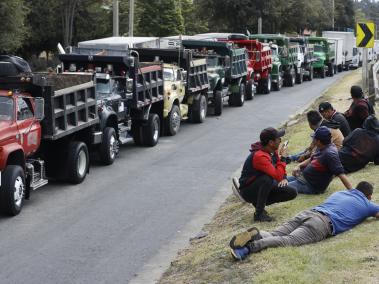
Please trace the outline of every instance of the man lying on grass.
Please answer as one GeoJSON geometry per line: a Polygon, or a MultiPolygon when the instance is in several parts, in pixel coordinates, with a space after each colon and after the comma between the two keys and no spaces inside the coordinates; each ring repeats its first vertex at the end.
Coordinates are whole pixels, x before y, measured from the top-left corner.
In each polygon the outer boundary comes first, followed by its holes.
{"type": "Polygon", "coordinates": [[[230,243],[231,253],[234,259],[239,260],[243,260],[251,253],[256,253],[264,249],[272,247],[293,246],[297,246],[317,242],[351,229],[362,222],[368,217],[375,217],[379,219],[379,205],[370,201],[373,191],[373,187],[369,182],[362,181],[357,185],[356,189],[341,191],[333,193],[324,203],[309,210],[302,211],[293,218],[270,232],[261,232],[256,228],[252,228],[233,237],[230,243]]]}

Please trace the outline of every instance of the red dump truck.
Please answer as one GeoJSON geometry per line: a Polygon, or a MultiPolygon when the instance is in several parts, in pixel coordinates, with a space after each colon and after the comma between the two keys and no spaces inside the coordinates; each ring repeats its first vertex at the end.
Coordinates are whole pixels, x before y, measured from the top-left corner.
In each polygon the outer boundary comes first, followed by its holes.
{"type": "Polygon", "coordinates": [[[270,93],[272,84],[270,73],[272,68],[272,53],[271,49],[268,44],[262,43],[256,40],[249,40],[247,36],[238,34],[232,34],[228,36],[228,41],[233,43],[239,47],[246,48],[249,58],[248,63],[248,67],[254,70],[248,74],[254,74],[254,78],[248,78],[248,84],[253,84],[252,79],[257,86],[257,93],[266,94],[270,93]]]}

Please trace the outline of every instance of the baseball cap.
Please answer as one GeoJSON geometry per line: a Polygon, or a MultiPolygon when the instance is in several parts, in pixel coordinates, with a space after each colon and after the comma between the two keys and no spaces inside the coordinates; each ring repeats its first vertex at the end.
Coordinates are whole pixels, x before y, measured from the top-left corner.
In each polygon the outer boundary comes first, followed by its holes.
{"type": "Polygon", "coordinates": [[[319,112],[322,112],[326,110],[333,109],[332,105],[328,102],[323,102],[319,104],[319,112]]]}
{"type": "Polygon", "coordinates": [[[261,143],[266,144],[271,140],[274,140],[278,138],[282,137],[285,135],[285,131],[283,130],[281,130],[279,131],[274,128],[270,127],[262,130],[260,134],[260,139],[261,143]]]}
{"type": "Polygon", "coordinates": [[[320,126],[322,127],[317,128],[313,135],[311,136],[315,139],[319,140],[324,143],[327,144],[329,144],[331,141],[331,133],[329,129],[325,126],[320,126]]]}

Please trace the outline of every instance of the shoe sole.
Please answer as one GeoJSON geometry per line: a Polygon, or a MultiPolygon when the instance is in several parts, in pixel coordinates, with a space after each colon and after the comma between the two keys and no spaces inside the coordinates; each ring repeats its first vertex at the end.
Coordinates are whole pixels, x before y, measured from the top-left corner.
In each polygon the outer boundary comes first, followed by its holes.
{"type": "Polygon", "coordinates": [[[245,246],[248,242],[252,240],[256,240],[261,239],[260,233],[258,229],[255,227],[253,227],[245,231],[234,236],[233,237],[230,242],[229,244],[232,250],[237,248],[241,248],[245,246]]]}
{"type": "Polygon", "coordinates": [[[230,250],[231,254],[234,259],[234,260],[238,261],[242,261],[242,258],[240,256],[236,255],[233,249],[231,247],[230,250]]]}
{"type": "Polygon", "coordinates": [[[237,183],[236,178],[233,178],[232,181],[232,190],[235,196],[243,203],[247,203],[247,201],[243,198],[238,189],[239,188],[238,181],[237,183]]]}

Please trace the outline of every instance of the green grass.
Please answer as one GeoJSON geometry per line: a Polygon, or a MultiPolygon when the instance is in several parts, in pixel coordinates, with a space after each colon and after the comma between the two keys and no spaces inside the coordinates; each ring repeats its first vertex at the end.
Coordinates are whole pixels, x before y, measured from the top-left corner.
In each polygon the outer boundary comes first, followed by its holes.
{"type": "MultiPolygon", "coordinates": [[[[298,247],[292,247],[269,249],[253,255],[246,260],[240,263],[233,261],[229,253],[228,244],[231,237],[238,232],[257,224],[252,221],[254,209],[250,204],[241,204],[232,194],[220,208],[211,223],[205,225],[203,230],[209,232],[208,236],[202,239],[192,241],[188,248],[180,251],[176,259],[162,277],[159,283],[311,283],[379,283],[379,221],[371,219],[367,220],[362,224],[347,232],[319,243],[298,247]]],[[[269,230],[301,211],[321,203],[333,192],[343,189],[343,185],[338,179],[334,179],[325,194],[314,196],[299,195],[295,200],[288,202],[267,207],[270,214],[276,217],[277,222],[258,224],[259,229],[269,230]]],[[[351,102],[348,98],[350,86],[354,84],[359,84],[361,76],[359,70],[348,74],[319,98],[312,107],[316,106],[320,100],[329,100],[339,111],[344,111],[351,102]]],[[[300,151],[309,144],[311,131],[306,123],[304,114],[296,117],[296,123],[286,128],[287,133],[285,138],[290,140],[288,153],[294,153],[300,151]]],[[[355,186],[360,180],[367,180],[379,186],[379,167],[371,164],[364,169],[348,176],[355,186]]],[[[372,200],[379,202],[379,190],[377,186],[372,200]]],[[[287,172],[290,173],[294,165],[290,165],[287,172]]]]}

